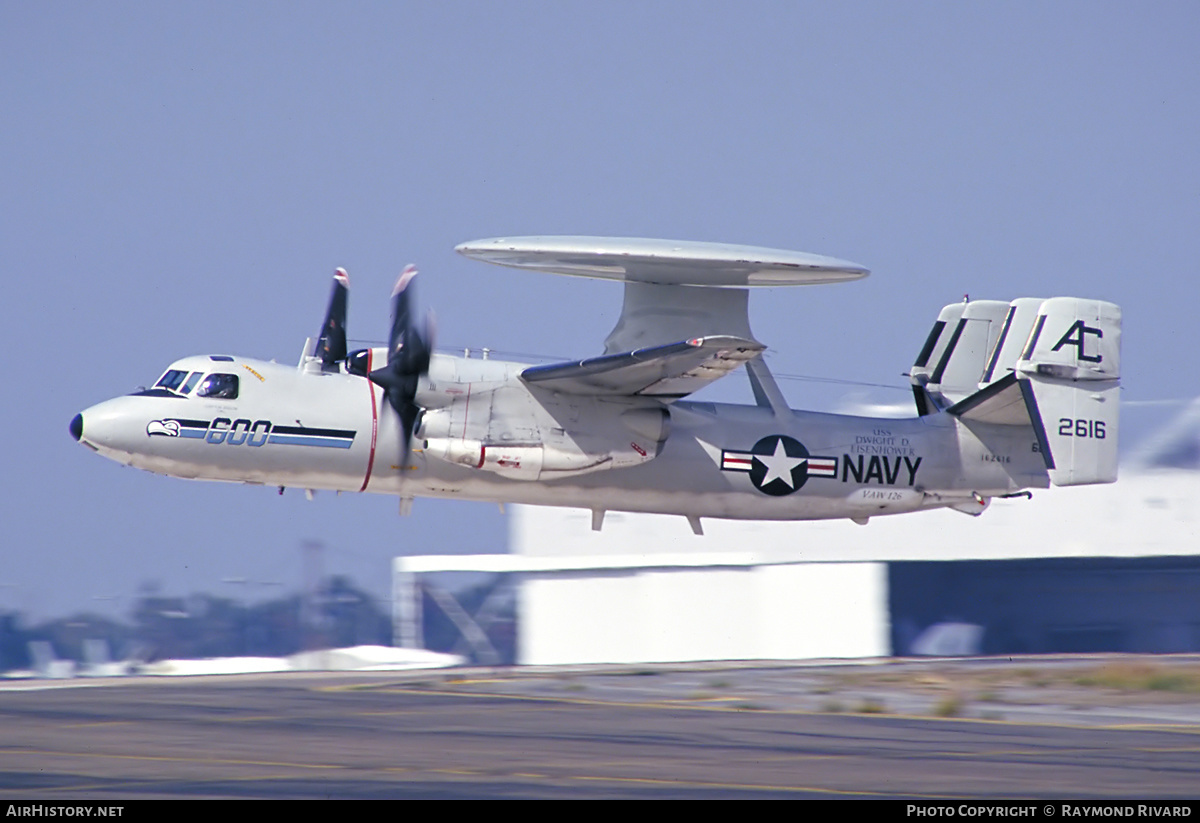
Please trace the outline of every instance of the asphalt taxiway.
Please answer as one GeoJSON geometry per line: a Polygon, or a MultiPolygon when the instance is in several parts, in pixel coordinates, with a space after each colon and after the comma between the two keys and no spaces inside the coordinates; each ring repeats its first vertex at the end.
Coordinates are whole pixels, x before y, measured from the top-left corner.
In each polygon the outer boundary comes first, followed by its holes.
{"type": "Polygon", "coordinates": [[[646,798],[889,797],[912,798],[1194,798],[1200,785],[1200,704],[1195,695],[1151,695],[1132,700],[1081,688],[1053,668],[1079,663],[1056,661],[982,661],[972,664],[891,663],[871,666],[744,665],[574,669],[439,670],[413,674],[305,673],[211,677],[9,682],[0,687],[0,790],[9,796],[36,799],[199,798],[646,798]],[[971,683],[972,698],[954,697],[949,683],[971,683]]]}

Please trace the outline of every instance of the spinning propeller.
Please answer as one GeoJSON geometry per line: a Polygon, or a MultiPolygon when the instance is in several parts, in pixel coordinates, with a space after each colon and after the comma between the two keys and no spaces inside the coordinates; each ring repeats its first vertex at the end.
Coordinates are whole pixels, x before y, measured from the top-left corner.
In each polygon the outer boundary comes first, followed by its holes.
{"type": "Polygon", "coordinates": [[[433,345],[431,314],[426,314],[419,326],[414,322],[415,307],[412,300],[413,282],[418,270],[410,264],[404,270],[397,282],[392,295],[392,323],[388,343],[388,358],[385,366],[370,372],[369,379],[383,388],[390,404],[400,417],[403,436],[402,466],[407,465],[411,441],[421,410],[415,400],[420,378],[428,373],[433,345]]]}
{"type": "Polygon", "coordinates": [[[401,466],[407,466],[411,441],[422,410],[415,400],[421,377],[428,373],[433,347],[432,319],[430,314],[425,315],[418,327],[414,319],[413,282],[418,270],[411,264],[404,269],[393,290],[392,297],[392,323],[388,341],[388,355],[386,365],[367,373],[370,351],[364,349],[347,354],[346,335],[346,312],[348,292],[348,276],[343,268],[336,271],[329,306],[316,349],[324,371],[338,371],[339,362],[345,360],[348,373],[365,376],[383,389],[389,403],[400,417],[403,442],[401,466]]]}

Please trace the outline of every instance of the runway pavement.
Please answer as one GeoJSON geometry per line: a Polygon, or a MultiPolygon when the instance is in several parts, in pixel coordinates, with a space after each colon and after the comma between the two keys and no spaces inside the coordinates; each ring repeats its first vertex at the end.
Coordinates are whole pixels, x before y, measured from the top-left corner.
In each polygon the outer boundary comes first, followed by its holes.
{"type": "Polygon", "coordinates": [[[569,670],[442,670],[411,675],[311,673],[185,678],[8,682],[0,686],[0,791],[10,797],[63,800],[137,798],[764,798],[773,797],[1034,798],[1196,798],[1200,784],[1200,707],[1194,694],[1143,694],[1133,699],[1117,690],[1079,687],[1069,675],[1078,660],[936,664],[683,666],[569,670]]]}

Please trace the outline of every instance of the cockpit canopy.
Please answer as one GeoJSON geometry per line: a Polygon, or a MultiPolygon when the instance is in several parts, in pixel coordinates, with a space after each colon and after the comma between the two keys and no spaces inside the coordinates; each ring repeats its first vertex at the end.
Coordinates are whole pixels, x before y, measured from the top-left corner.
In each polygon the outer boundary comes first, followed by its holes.
{"type": "Polygon", "coordinates": [[[156,388],[160,387],[177,393],[187,394],[191,392],[202,375],[202,372],[196,371],[189,373],[185,370],[170,369],[164,374],[155,385],[156,388]]]}
{"type": "Polygon", "coordinates": [[[220,399],[236,399],[239,394],[239,376],[235,374],[215,372],[206,375],[204,371],[174,368],[167,370],[155,384],[153,388],[136,392],[140,395],[177,397],[193,396],[220,399]]]}

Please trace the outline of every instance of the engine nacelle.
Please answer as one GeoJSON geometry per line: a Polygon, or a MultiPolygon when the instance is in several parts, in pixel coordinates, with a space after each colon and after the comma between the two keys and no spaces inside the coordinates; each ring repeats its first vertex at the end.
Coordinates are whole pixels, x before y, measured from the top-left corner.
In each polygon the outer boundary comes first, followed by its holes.
{"type": "Polygon", "coordinates": [[[544,444],[507,444],[485,443],[480,441],[433,438],[425,441],[424,455],[467,467],[491,472],[515,479],[526,480],[551,479],[556,476],[567,476],[638,465],[654,458],[659,450],[654,444],[649,450],[632,441],[621,448],[612,448],[602,453],[585,451],[544,444]]]}
{"type": "Polygon", "coordinates": [[[669,431],[669,415],[664,408],[655,406],[611,410],[586,433],[551,425],[524,428],[519,433],[490,425],[487,439],[451,436],[454,410],[430,410],[424,415],[418,435],[423,441],[423,452],[427,456],[473,469],[491,472],[519,480],[543,480],[640,465],[653,459],[660,451],[669,431]]]}

